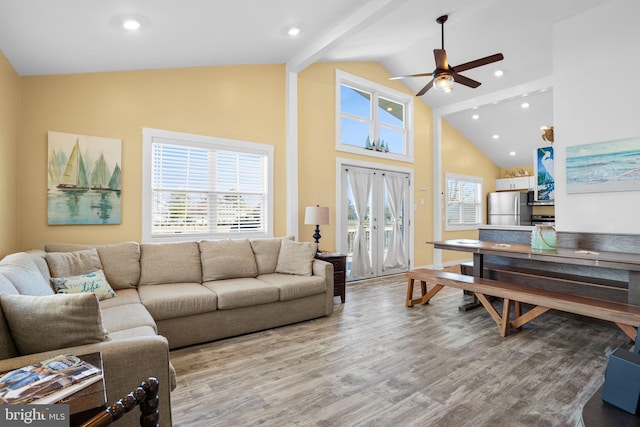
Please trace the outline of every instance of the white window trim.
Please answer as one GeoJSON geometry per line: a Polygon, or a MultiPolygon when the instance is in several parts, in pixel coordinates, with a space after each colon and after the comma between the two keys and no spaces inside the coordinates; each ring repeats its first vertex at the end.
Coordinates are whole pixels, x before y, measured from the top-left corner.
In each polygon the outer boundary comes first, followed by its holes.
{"type": "Polygon", "coordinates": [[[482,194],[484,194],[483,183],[483,178],[481,177],[456,174],[450,173],[446,173],[445,176],[444,189],[448,192],[448,181],[453,180],[470,182],[480,184],[479,208],[480,212],[479,217],[479,222],[476,224],[457,224],[453,225],[448,223],[448,194],[445,194],[443,201],[445,210],[444,213],[444,219],[445,231],[472,230],[477,230],[480,225],[484,224],[485,212],[485,205],[482,194]]]}
{"type": "Polygon", "coordinates": [[[335,108],[336,114],[336,132],[335,139],[336,150],[339,151],[369,156],[406,162],[414,162],[414,98],[406,94],[387,87],[340,70],[336,70],[335,99],[336,104],[335,108]],[[340,88],[341,84],[353,85],[356,88],[379,93],[379,95],[405,105],[405,125],[407,133],[407,151],[406,155],[394,153],[383,153],[341,143],[341,118],[340,95],[340,88]]]}
{"type": "Polygon", "coordinates": [[[272,145],[185,133],[149,128],[143,128],[143,153],[142,176],[142,243],[193,241],[204,239],[229,238],[235,237],[240,238],[258,238],[273,237],[274,185],[274,173],[273,169],[274,157],[274,149],[272,145]],[[214,147],[232,151],[266,155],[268,164],[267,191],[267,199],[268,205],[266,211],[266,233],[243,233],[236,236],[228,234],[221,235],[217,234],[195,234],[157,237],[152,235],[152,223],[151,219],[152,203],[152,185],[151,181],[152,149],[153,141],[166,139],[168,143],[180,145],[180,141],[191,146],[198,146],[204,148],[210,148],[214,147]]]}

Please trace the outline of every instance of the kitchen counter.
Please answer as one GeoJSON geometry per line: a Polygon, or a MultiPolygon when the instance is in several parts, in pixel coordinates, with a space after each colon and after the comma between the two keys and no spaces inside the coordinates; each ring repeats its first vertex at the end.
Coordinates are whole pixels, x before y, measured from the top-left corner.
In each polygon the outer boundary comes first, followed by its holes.
{"type": "Polygon", "coordinates": [[[478,229],[499,230],[504,230],[525,231],[530,231],[534,230],[535,227],[531,226],[520,226],[498,225],[492,225],[484,224],[486,225],[482,225],[478,226],[478,229]]]}

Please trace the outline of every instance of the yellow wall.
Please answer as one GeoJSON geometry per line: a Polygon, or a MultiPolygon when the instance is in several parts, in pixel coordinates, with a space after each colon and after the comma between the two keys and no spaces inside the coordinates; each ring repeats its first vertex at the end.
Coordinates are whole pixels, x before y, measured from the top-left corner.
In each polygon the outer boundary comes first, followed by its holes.
{"type": "MultiPolygon", "coordinates": [[[[442,131],[442,167],[443,173],[442,182],[446,184],[445,173],[482,177],[483,181],[483,189],[485,200],[487,193],[495,191],[495,179],[499,176],[500,168],[445,120],[443,120],[442,131]]],[[[462,231],[445,231],[445,226],[443,222],[443,239],[478,239],[478,230],[462,231]]],[[[452,251],[443,251],[443,265],[454,261],[470,259],[470,254],[452,251]]],[[[443,211],[443,221],[447,220],[443,211]]]]}
{"type": "Polygon", "coordinates": [[[0,258],[9,253],[19,250],[18,237],[18,184],[19,180],[18,169],[18,154],[19,134],[18,129],[20,97],[20,80],[18,75],[0,50],[0,192],[1,196],[0,207],[0,258]]]}
{"type": "MultiPolygon", "coordinates": [[[[299,165],[300,169],[299,190],[299,209],[301,224],[304,216],[304,207],[318,204],[331,207],[333,224],[321,227],[322,236],[321,249],[333,251],[336,247],[336,226],[335,222],[336,202],[336,157],[362,161],[405,168],[414,168],[414,192],[421,187],[432,189],[432,110],[417,98],[414,103],[415,121],[415,163],[388,160],[338,151],[335,150],[335,115],[336,69],[340,70],[411,95],[402,83],[387,80],[391,75],[378,63],[347,62],[349,63],[316,63],[299,73],[299,165]]],[[[416,249],[413,265],[424,265],[432,263],[432,251],[425,247],[424,241],[429,240],[432,236],[433,213],[431,204],[427,203],[414,212],[414,237],[416,249]]],[[[315,226],[300,224],[299,233],[301,240],[310,240],[315,226]]],[[[424,197],[419,195],[416,191],[414,198],[424,197]]]]}
{"type": "MultiPolygon", "coordinates": [[[[96,73],[21,78],[22,96],[20,115],[20,137],[19,158],[20,182],[19,209],[21,216],[19,231],[20,249],[37,247],[47,242],[104,243],[141,239],[141,197],[142,127],[154,128],[270,144],[275,147],[275,189],[284,189],[285,183],[285,65],[247,65],[126,72],[96,73]],[[122,139],[122,221],[120,225],[81,225],[47,226],[47,131],[56,131],[122,139]]],[[[285,235],[285,191],[275,191],[274,234],[285,235]]]]}

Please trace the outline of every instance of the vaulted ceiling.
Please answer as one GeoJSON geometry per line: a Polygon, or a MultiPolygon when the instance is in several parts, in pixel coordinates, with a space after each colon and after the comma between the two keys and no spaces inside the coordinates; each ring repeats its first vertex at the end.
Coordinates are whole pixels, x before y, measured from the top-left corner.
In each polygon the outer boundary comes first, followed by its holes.
{"type": "MultiPolygon", "coordinates": [[[[142,1],[120,0],[9,0],[0,2],[0,49],[21,76],[217,65],[286,63],[302,66],[309,61],[378,61],[393,75],[431,72],[434,68],[433,49],[441,47],[441,27],[435,21],[438,16],[448,14],[444,42],[450,64],[455,65],[500,52],[506,57],[503,61],[464,72],[465,76],[481,82],[475,90],[456,84],[452,93],[431,91],[419,98],[440,113],[457,129],[502,167],[530,165],[534,148],[548,144],[541,140],[541,125],[553,125],[553,38],[554,24],[589,9],[614,0],[316,0],[146,0],[142,1]],[[137,17],[143,26],[136,32],[123,31],[121,24],[124,17],[137,17]],[[287,33],[291,27],[299,27],[300,33],[294,38],[287,33]],[[496,70],[503,70],[503,77],[493,76],[496,70]]],[[[429,76],[404,81],[410,90],[417,93],[429,80],[429,76]]]]}

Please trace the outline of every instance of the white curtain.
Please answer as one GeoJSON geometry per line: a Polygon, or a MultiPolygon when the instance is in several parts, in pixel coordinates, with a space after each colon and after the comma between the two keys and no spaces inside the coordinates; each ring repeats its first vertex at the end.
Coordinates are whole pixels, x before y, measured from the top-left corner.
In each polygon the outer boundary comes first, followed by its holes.
{"type": "Polygon", "coordinates": [[[357,219],[357,226],[353,246],[352,264],[350,272],[351,276],[358,277],[367,277],[372,275],[371,261],[364,226],[364,218],[366,214],[372,188],[372,173],[356,171],[350,169],[346,172],[349,178],[349,183],[354,202],[354,208],[357,219]]]}
{"type": "Polygon", "coordinates": [[[406,268],[407,266],[404,244],[404,237],[401,228],[401,212],[403,204],[403,197],[407,193],[408,181],[406,177],[399,176],[386,173],[384,177],[385,188],[387,193],[387,201],[389,205],[389,213],[391,217],[392,228],[387,251],[383,263],[383,270],[399,268],[406,268]]]}

